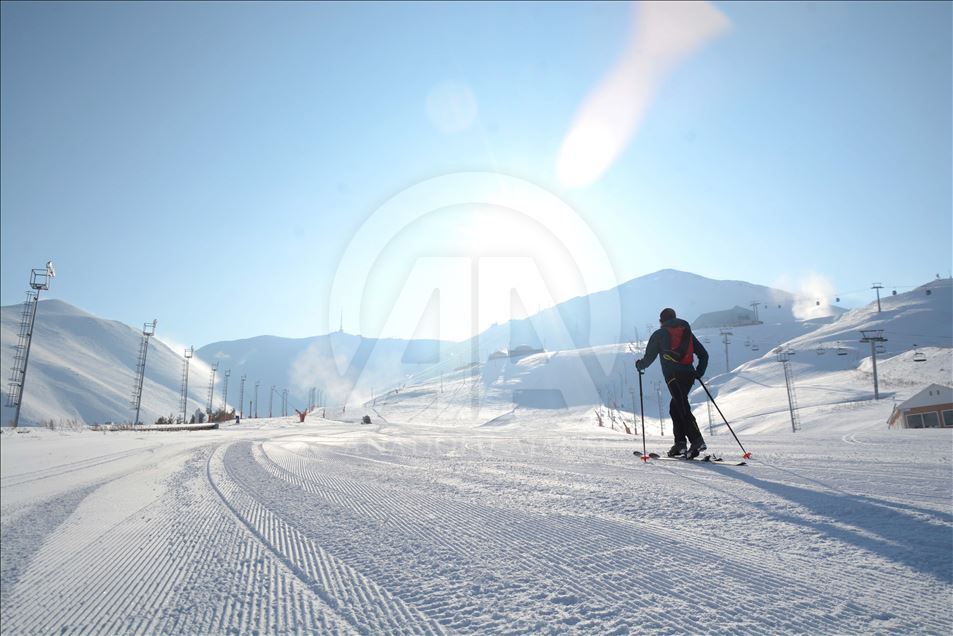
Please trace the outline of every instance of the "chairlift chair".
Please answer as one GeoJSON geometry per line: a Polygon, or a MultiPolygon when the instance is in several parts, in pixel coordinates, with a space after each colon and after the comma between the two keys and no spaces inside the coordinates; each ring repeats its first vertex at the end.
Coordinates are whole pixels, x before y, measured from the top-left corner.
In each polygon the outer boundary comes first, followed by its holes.
{"type": "Polygon", "coordinates": [[[917,349],[917,344],[914,345],[915,351],[913,358],[913,362],[925,362],[927,358],[925,354],[917,349]]]}

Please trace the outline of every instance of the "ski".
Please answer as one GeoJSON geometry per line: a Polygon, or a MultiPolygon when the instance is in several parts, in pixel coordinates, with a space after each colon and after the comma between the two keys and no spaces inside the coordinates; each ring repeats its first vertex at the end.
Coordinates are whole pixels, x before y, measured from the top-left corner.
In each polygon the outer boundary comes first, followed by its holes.
{"type": "MultiPolygon", "coordinates": [[[[731,462],[727,462],[722,458],[711,454],[702,456],[692,460],[682,457],[666,457],[653,452],[648,455],[649,459],[688,463],[686,462],[709,463],[715,463],[726,466],[743,466],[747,465],[747,461],[731,462]]],[[[633,455],[641,456],[641,454],[634,450],[633,455]]]]}

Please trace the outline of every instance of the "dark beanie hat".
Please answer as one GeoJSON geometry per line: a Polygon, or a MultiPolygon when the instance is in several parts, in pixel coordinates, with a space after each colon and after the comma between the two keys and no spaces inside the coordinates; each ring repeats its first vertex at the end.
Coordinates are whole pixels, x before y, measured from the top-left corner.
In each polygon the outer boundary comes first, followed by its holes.
{"type": "Polygon", "coordinates": [[[660,316],[660,322],[665,322],[672,319],[676,318],[676,313],[672,308],[666,308],[661,311],[660,316]]]}

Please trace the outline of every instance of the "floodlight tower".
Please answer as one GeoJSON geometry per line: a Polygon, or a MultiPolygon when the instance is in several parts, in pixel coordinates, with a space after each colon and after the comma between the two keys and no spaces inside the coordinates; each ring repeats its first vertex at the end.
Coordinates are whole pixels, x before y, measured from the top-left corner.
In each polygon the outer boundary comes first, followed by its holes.
{"type": "Polygon", "coordinates": [[[886,342],[888,340],[883,337],[883,329],[875,330],[861,330],[862,338],[859,342],[869,342],[871,346],[871,352],[875,394],[875,400],[879,400],[879,389],[876,354],[877,352],[876,348],[878,343],[886,342]]]}
{"type": "Polygon", "coordinates": [[[255,385],[254,402],[254,406],[253,417],[257,419],[258,417],[258,413],[257,409],[258,403],[258,392],[260,384],[260,380],[256,380],[255,385]]]}
{"type": "Polygon", "coordinates": [[[139,419],[146,361],[149,345],[149,338],[154,335],[157,323],[157,319],[153,319],[152,323],[144,323],[138,358],[135,384],[133,389],[132,402],[132,406],[135,410],[134,426],[140,424],[139,419]]]}
{"type": "Polygon", "coordinates": [[[785,377],[792,429],[792,433],[800,429],[799,418],[797,414],[798,409],[795,392],[793,372],[790,366],[790,356],[792,352],[781,347],[777,351],[777,360],[782,363],[785,377]]]}
{"type": "Polygon", "coordinates": [[[184,350],[184,361],[182,381],[181,386],[180,409],[182,416],[182,424],[187,422],[186,416],[188,391],[189,369],[190,361],[193,356],[194,350],[194,346],[184,350]]]}
{"type": "Polygon", "coordinates": [[[246,380],[246,374],[242,374],[240,381],[240,390],[239,407],[239,411],[240,417],[244,417],[244,405],[243,407],[244,388],[246,380]]]}
{"type": "Polygon", "coordinates": [[[7,406],[16,408],[13,424],[14,428],[18,427],[26,375],[39,297],[39,291],[50,289],[50,280],[56,275],[51,259],[44,269],[31,269],[30,287],[33,291],[27,293],[27,298],[22,311],[17,344],[14,348],[15,354],[9,382],[7,406]]]}
{"type": "Polygon", "coordinates": [[[286,388],[282,390],[282,415],[287,417],[287,407],[288,389],[286,388]]]}
{"type": "Polygon", "coordinates": [[[273,401],[275,389],[275,385],[271,385],[269,396],[269,418],[273,417],[273,401]]]}
{"type": "Polygon", "coordinates": [[[228,386],[230,374],[230,369],[227,369],[224,374],[224,378],[223,397],[223,404],[222,409],[223,413],[227,413],[227,402],[228,386]]]}
{"type": "Polygon", "coordinates": [[[219,363],[217,362],[211,366],[210,380],[207,403],[206,413],[211,417],[215,377],[219,363]]]}
{"type": "Polygon", "coordinates": [[[729,353],[728,346],[730,343],[729,337],[734,334],[728,330],[724,329],[725,330],[720,330],[720,334],[723,338],[723,342],[725,347],[726,373],[730,372],[729,353]]]}

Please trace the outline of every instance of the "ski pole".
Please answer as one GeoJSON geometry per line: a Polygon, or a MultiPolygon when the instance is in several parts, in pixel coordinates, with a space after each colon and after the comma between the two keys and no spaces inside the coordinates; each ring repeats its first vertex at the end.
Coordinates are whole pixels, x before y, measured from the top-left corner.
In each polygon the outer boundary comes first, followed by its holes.
{"type": "Polygon", "coordinates": [[[645,428],[644,407],[644,403],[642,383],[642,376],[644,372],[640,369],[638,369],[641,418],[642,428],[643,453],[641,457],[643,462],[648,462],[649,457],[646,451],[645,428]]]}
{"type": "Polygon", "coordinates": [[[709,390],[701,378],[697,378],[699,382],[704,389],[711,402],[721,416],[732,435],[743,451],[743,458],[747,459],[751,459],[751,453],[746,451],[725,417],[721,411],[709,390]]]}

